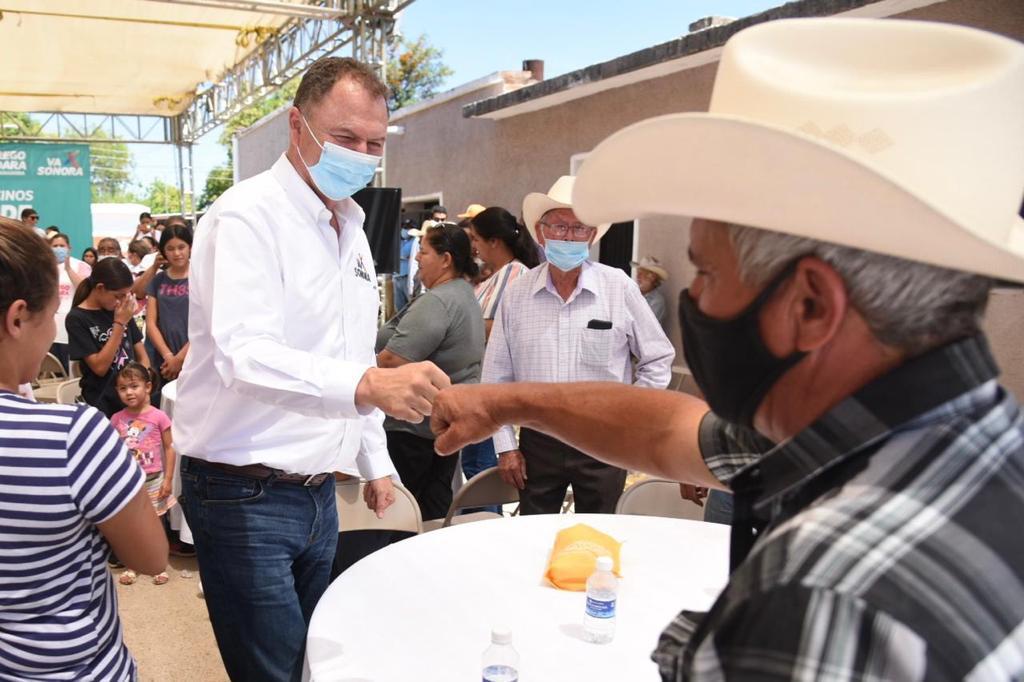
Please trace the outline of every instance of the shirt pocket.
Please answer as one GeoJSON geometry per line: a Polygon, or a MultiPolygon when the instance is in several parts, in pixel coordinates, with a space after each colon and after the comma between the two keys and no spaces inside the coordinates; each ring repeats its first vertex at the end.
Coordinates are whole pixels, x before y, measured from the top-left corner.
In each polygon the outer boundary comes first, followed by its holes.
{"type": "Polygon", "coordinates": [[[615,340],[618,336],[615,329],[599,329],[585,328],[582,332],[579,348],[579,358],[582,364],[589,366],[602,367],[607,366],[611,359],[615,345],[615,340]]]}

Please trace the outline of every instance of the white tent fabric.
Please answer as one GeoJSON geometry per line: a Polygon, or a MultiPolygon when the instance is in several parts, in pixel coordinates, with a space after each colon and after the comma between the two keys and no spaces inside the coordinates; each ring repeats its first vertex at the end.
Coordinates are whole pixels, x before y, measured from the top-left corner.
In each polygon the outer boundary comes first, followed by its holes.
{"type": "Polygon", "coordinates": [[[0,111],[50,111],[174,116],[186,108],[198,87],[217,81],[223,72],[246,56],[258,45],[257,32],[274,31],[290,20],[284,15],[145,0],[5,0],[0,11],[0,41],[4,54],[4,68],[0,69],[0,111]]]}

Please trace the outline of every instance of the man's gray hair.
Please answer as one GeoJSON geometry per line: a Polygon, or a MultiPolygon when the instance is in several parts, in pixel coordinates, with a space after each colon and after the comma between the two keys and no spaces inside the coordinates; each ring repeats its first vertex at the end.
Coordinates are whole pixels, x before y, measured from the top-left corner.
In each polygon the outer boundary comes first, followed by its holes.
{"type": "Polygon", "coordinates": [[[831,265],[844,281],[853,307],[864,317],[871,331],[879,341],[913,356],[950,341],[979,332],[992,283],[987,277],[801,237],[739,225],[728,225],[729,234],[736,253],[740,277],[745,284],[759,289],[789,263],[800,257],[812,255],[831,265]]]}

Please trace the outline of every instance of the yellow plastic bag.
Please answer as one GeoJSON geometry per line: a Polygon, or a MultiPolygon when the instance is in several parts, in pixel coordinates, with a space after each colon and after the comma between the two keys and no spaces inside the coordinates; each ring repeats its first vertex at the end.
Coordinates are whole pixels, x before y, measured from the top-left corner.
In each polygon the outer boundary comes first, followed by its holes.
{"type": "Polygon", "coordinates": [[[597,558],[601,556],[611,556],[614,564],[614,572],[621,577],[619,558],[621,544],[613,538],[585,524],[579,524],[562,530],[557,535],[545,576],[556,588],[574,591],[585,591],[586,581],[595,570],[597,558]]]}

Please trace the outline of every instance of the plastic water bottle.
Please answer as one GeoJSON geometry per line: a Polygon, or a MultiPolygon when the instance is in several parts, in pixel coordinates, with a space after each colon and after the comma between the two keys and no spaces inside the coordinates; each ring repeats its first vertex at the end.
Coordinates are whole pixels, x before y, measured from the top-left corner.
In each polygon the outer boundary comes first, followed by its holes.
{"type": "Polygon", "coordinates": [[[612,571],[614,562],[610,556],[602,556],[597,559],[596,569],[587,580],[586,607],[583,626],[585,639],[591,642],[601,644],[611,642],[614,637],[617,599],[618,579],[612,571]]]}
{"type": "Polygon", "coordinates": [[[491,636],[491,644],[485,651],[483,655],[483,663],[482,678],[483,682],[518,682],[518,673],[519,655],[511,644],[512,638],[510,630],[503,628],[493,628],[491,636]]]}

